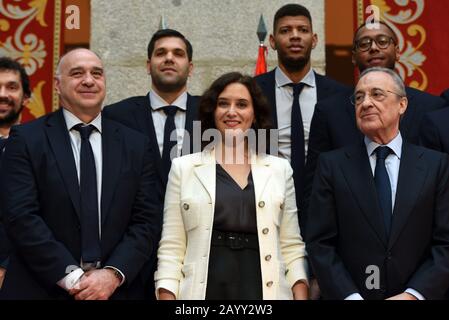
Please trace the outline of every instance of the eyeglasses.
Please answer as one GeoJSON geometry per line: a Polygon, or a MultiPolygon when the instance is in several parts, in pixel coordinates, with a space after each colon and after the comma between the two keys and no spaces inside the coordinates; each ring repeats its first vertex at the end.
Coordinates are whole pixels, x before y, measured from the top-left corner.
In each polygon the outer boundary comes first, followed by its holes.
{"type": "MultiPolygon", "coordinates": [[[[378,88],[374,88],[369,91],[368,96],[370,98],[375,101],[380,102],[384,101],[389,93],[391,93],[403,98],[404,96],[395,92],[387,90],[383,90],[378,88]]],[[[351,103],[356,106],[362,104],[365,99],[367,93],[363,92],[358,92],[354,94],[350,97],[350,99],[351,103]]]]}
{"type": "Polygon", "coordinates": [[[378,48],[382,49],[386,49],[392,42],[395,43],[394,39],[392,37],[385,35],[379,35],[374,38],[375,39],[368,37],[364,37],[360,39],[355,42],[355,48],[361,52],[368,51],[372,46],[373,41],[375,42],[378,48]]]}

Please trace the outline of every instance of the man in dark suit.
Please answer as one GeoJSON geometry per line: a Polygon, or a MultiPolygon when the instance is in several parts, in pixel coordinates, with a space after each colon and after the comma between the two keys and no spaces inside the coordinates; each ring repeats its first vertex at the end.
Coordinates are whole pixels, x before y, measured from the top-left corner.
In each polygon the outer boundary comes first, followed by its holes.
{"type": "Polygon", "coordinates": [[[364,70],[356,87],[353,99],[358,127],[365,137],[353,145],[322,154],[319,159],[310,202],[310,213],[306,233],[306,247],[324,299],[441,299],[449,286],[449,179],[449,159],[447,155],[405,142],[399,130],[400,117],[406,112],[407,104],[406,92],[402,80],[392,69],[378,68],[364,70]]]}
{"type": "MultiPolygon", "coordinates": [[[[350,102],[351,90],[334,96],[328,99],[318,102],[312,122],[312,129],[310,133],[309,150],[307,158],[304,197],[306,209],[318,157],[321,152],[333,150],[353,143],[359,140],[362,136],[356,125],[354,107],[350,102]]],[[[361,73],[371,67],[383,67],[394,70],[396,61],[400,58],[397,38],[393,30],[383,22],[379,22],[379,28],[369,28],[364,24],[355,32],[352,61],[361,73]]],[[[419,126],[424,113],[442,108],[446,105],[443,99],[409,87],[405,88],[408,101],[407,110],[401,120],[400,127],[402,135],[408,142],[418,144],[419,126]]],[[[305,215],[307,221],[307,211],[305,215]]]]}
{"type": "MultiPolygon", "coordinates": [[[[163,29],[156,32],[152,37],[148,45],[147,73],[151,75],[152,87],[146,96],[131,97],[106,107],[103,113],[106,117],[115,120],[148,136],[154,149],[159,150],[159,156],[156,157],[162,183],[162,193],[164,193],[172,158],[179,155],[191,153],[193,149],[193,123],[197,118],[197,111],[198,97],[190,95],[187,91],[187,81],[193,70],[192,60],[193,50],[189,41],[179,31],[168,29],[163,29]],[[176,134],[171,131],[176,129],[176,134]]],[[[198,145],[196,152],[202,151],[198,145]]]]}
{"type": "Polygon", "coordinates": [[[270,46],[277,51],[278,59],[278,67],[268,73],[257,76],[256,80],[270,103],[273,127],[278,129],[278,155],[289,160],[294,171],[294,180],[298,207],[301,206],[304,167],[308,144],[311,121],[316,102],[326,98],[346,88],[343,85],[327,77],[317,74],[311,67],[311,52],[317,45],[317,36],[313,31],[312,18],[308,9],[298,4],[287,4],[279,9],[274,16],[273,32],[270,36],[270,46]]]}
{"type": "MultiPolygon", "coordinates": [[[[9,134],[11,127],[19,123],[22,110],[29,101],[31,94],[29,79],[24,68],[17,62],[7,57],[0,57],[0,160],[1,160],[9,134]]],[[[0,290],[1,290],[9,259],[9,242],[1,218],[1,211],[0,214],[0,290]]]]}
{"type": "Polygon", "coordinates": [[[449,107],[429,113],[425,115],[422,121],[420,131],[420,144],[425,147],[430,148],[442,152],[449,153],[449,107]]]}
{"type": "Polygon", "coordinates": [[[145,136],[116,122],[100,116],[105,93],[105,79],[102,61],[92,51],[85,49],[74,49],[61,58],[55,77],[55,87],[59,95],[62,109],[29,123],[12,128],[0,171],[0,201],[6,228],[12,244],[10,262],[0,296],[4,299],[63,299],[73,297],[78,300],[109,299],[142,299],[146,294],[142,277],[144,264],[148,261],[153,248],[157,246],[157,237],[161,228],[159,200],[155,191],[157,178],[148,140],[145,136]]]}

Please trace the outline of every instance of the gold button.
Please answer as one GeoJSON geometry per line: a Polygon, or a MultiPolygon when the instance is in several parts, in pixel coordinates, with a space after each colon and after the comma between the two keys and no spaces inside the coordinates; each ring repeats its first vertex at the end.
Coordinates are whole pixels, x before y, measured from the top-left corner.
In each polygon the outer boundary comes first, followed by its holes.
{"type": "Polygon", "coordinates": [[[271,287],[273,285],[273,281],[270,281],[266,283],[267,288],[268,287],[271,287]]]}
{"type": "Polygon", "coordinates": [[[284,203],[281,203],[280,208],[282,211],[284,208],[284,203]]]}
{"type": "Polygon", "coordinates": [[[264,228],[262,231],[262,232],[264,235],[268,234],[269,230],[268,228],[264,228]]]}
{"type": "Polygon", "coordinates": [[[183,206],[184,210],[187,210],[185,211],[189,210],[189,204],[188,203],[184,203],[183,206]]]}
{"type": "Polygon", "coordinates": [[[267,255],[266,257],[265,255],[265,260],[268,261],[270,261],[272,257],[271,255],[267,255]]]}
{"type": "Polygon", "coordinates": [[[263,208],[265,206],[265,202],[264,201],[260,201],[258,204],[260,208],[263,208]]]}

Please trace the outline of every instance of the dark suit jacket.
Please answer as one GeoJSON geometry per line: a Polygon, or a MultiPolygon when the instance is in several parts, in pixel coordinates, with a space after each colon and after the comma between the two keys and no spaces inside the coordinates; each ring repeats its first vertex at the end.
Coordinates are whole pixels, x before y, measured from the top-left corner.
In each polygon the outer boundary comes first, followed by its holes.
{"type": "Polygon", "coordinates": [[[306,248],[323,295],[326,299],[343,299],[353,293],[359,292],[364,299],[383,299],[400,293],[409,288],[415,289],[427,299],[441,299],[449,285],[449,169],[448,156],[444,154],[407,143],[403,144],[391,233],[387,238],[376,194],[375,184],[364,142],[330,152],[324,153],[320,156],[310,202],[310,213],[306,233],[306,248]],[[367,278],[372,275],[372,271],[367,272],[367,266],[375,266],[379,267],[380,285],[378,289],[369,290],[366,285],[367,278]]]}
{"type": "MultiPolygon", "coordinates": [[[[269,102],[271,109],[271,114],[273,127],[276,129],[278,128],[276,97],[276,91],[275,68],[273,70],[267,73],[260,75],[255,78],[258,84],[261,88],[269,102]]],[[[324,99],[328,98],[337,93],[343,91],[348,91],[349,88],[328,77],[315,73],[317,96],[317,100],[318,102],[324,99]]],[[[294,163],[290,163],[294,171],[296,198],[298,207],[301,207],[302,192],[303,186],[303,177],[304,165],[294,163]]]]}
{"type": "MultiPolygon", "coordinates": [[[[317,103],[311,126],[311,130],[309,138],[309,144],[305,175],[304,198],[305,208],[307,208],[318,157],[320,153],[336,149],[353,144],[362,139],[362,134],[357,128],[355,116],[355,108],[350,101],[352,91],[339,94],[317,103]]],[[[415,144],[419,144],[419,128],[423,115],[427,112],[440,109],[446,105],[443,99],[415,89],[407,87],[406,90],[408,101],[408,107],[401,121],[400,126],[402,137],[407,141],[415,144]]]]}
{"type": "MultiPolygon", "coordinates": [[[[0,294],[5,299],[64,299],[70,296],[55,284],[66,276],[67,270],[79,265],[81,257],[80,210],[80,199],[78,178],[69,136],[61,110],[29,123],[13,128],[2,162],[0,175],[1,205],[7,231],[13,247],[3,289],[0,294]]],[[[101,244],[103,266],[114,266],[123,272],[127,281],[110,298],[125,299],[144,299],[143,267],[157,243],[157,237],[161,228],[159,202],[154,191],[157,178],[151,156],[152,151],[146,137],[116,122],[102,117],[103,174],[101,204],[102,227],[101,244]]]]}
{"type": "MultiPolygon", "coordinates": [[[[0,211],[0,268],[7,269],[10,246],[8,238],[3,224],[1,210],[0,211]]],[[[5,148],[0,146],[0,164],[3,154],[3,149],[5,148]]]]}
{"type": "MultiPolygon", "coordinates": [[[[144,134],[149,137],[152,147],[156,151],[155,155],[159,173],[163,173],[162,166],[162,155],[160,154],[152,116],[151,115],[151,108],[149,94],[145,96],[139,96],[128,98],[105,107],[103,111],[103,115],[120,123],[144,134]]],[[[197,108],[199,97],[188,94],[187,103],[185,129],[190,135],[190,148],[192,151],[193,143],[193,121],[198,120],[198,113],[197,108]]],[[[162,187],[162,192],[164,195],[168,176],[160,176],[162,187]]]]}
{"type": "Polygon", "coordinates": [[[433,112],[426,114],[423,119],[421,124],[420,133],[420,144],[426,147],[442,152],[449,153],[449,109],[447,106],[446,108],[433,112]]]}
{"type": "Polygon", "coordinates": [[[447,105],[449,106],[449,89],[445,90],[441,95],[441,97],[445,100],[447,105]]]}

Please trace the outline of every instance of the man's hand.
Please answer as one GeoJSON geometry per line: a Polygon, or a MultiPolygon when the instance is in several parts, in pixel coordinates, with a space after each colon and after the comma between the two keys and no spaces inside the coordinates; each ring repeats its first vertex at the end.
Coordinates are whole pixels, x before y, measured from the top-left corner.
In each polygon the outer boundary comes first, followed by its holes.
{"type": "Polygon", "coordinates": [[[411,294],[405,292],[391,297],[385,300],[419,300],[416,297],[411,294]]]}
{"type": "Polygon", "coordinates": [[[6,269],[2,268],[0,268],[0,290],[2,287],[5,276],[6,272],[6,269]]]}
{"type": "Polygon", "coordinates": [[[69,293],[74,296],[76,300],[107,300],[113,294],[120,284],[119,279],[114,275],[114,270],[108,269],[99,269],[87,272],[81,277],[80,281],[69,293]]]}
{"type": "Polygon", "coordinates": [[[293,286],[292,288],[293,296],[294,300],[308,300],[308,286],[305,282],[301,281],[297,281],[293,286]]]}

